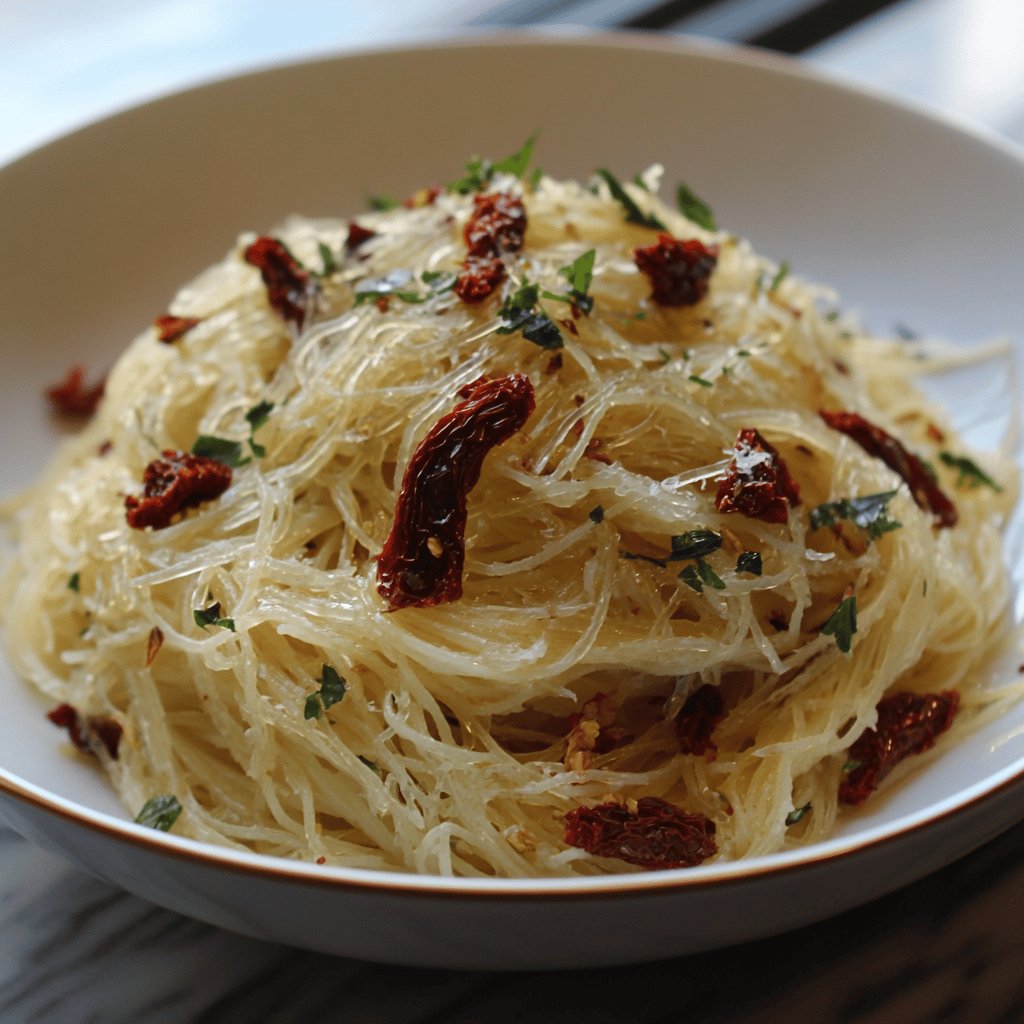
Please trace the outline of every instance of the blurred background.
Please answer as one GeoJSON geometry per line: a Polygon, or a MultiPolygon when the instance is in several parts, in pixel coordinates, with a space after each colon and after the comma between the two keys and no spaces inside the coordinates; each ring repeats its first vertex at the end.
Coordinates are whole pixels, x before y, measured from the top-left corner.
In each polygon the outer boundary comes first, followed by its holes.
{"type": "Polygon", "coordinates": [[[268,64],[461,32],[527,27],[565,32],[596,30],[643,30],[751,44],[798,56],[823,70],[981,124],[1024,144],[1024,2],[1020,0],[518,0],[298,0],[287,4],[262,0],[49,0],[0,0],[0,164],[58,135],[124,107],[200,82],[268,64]]]}

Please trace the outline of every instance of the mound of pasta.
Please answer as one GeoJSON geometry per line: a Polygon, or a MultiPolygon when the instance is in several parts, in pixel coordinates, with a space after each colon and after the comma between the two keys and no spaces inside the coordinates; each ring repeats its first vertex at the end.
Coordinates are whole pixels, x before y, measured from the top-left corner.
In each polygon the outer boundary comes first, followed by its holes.
{"type": "MultiPolygon", "coordinates": [[[[271,236],[244,235],[224,260],[187,285],[114,367],[94,415],[7,518],[17,545],[3,568],[2,621],[13,666],[55,702],[51,717],[104,770],[137,820],[205,841],[324,864],[470,876],[548,876],[673,868],[776,851],[827,836],[846,807],[885,798],[884,789],[964,731],[989,702],[984,666],[1010,630],[1000,530],[1015,497],[1013,470],[995,457],[968,456],[948,420],[910,384],[922,364],[914,343],[868,338],[830,297],[716,227],[709,209],[682,186],[677,210],[657,198],[659,168],[626,183],[601,170],[586,186],[529,173],[530,146],[497,165],[476,159],[463,179],[342,221],[290,220],[271,236]]],[[[81,380],[69,379],[54,396],[82,400],[81,380]]]]}

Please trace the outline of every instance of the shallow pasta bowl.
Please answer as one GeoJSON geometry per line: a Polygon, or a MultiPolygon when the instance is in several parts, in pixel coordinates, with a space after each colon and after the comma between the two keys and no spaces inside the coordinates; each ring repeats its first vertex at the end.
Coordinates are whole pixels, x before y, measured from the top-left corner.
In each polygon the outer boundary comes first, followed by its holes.
{"type": "MultiPolygon", "coordinates": [[[[0,212],[5,242],[0,280],[1,424],[0,497],[28,484],[59,439],[61,426],[49,420],[39,392],[77,361],[100,370],[162,310],[179,284],[222,256],[242,229],[266,230],[294,211],[313,216],[355,214],[371,193],[407,194],[423,184],[451,179],[473,152],[503,156],[539,128],[539,159],[553,175],[583,177],[600,165],[626,175],[657,160],[711,201],[719,221],[804,276],[837,285],[845,307],[861,309],[869,326],[886,332],[898,321],[966,344],[998,335],[1024,339],[1024,162],[1008,147],[941,120],[815,76],[800,65],[755,53],[629,36],[570,39],[521,35],[471,38],[333,58],[213,83],[112,117],[29,155],[0,171],[0,212]]],[[[131,824],[99,774],[66,754],[42,704],[0,661],[0,815],[27,838],[156,903],[245,934],[336,953],[407,964],[491,968],[573,967],[654,959],[749,940],[811,922],[888,892],[966,853],[1024,817],[1024,705],[970,737],[848,819],[828,842],[755,860],[617,877],[518,881],[450,879],[320,867],[212,847],[131,824]]],[[[977,392],[955,387],[953,410],[984,445],[993,405],[981,377],[977,392]]],[[[1008,570],[1018,582],[1024,570],[1019,523],[1013,523],[1008,570]]]]}

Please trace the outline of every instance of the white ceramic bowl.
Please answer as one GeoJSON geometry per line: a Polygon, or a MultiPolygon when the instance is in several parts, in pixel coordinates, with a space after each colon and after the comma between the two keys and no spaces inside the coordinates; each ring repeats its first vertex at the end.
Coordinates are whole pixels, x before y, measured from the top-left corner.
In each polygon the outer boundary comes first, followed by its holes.
{"type": "MultiPolygon", "coordinates": [[[[293,211],[316,216],[359,212],[370,193],[406,194],[424,183],[451,179],[473,152],[502,156],[540,128],[539,161],[555,175],[580,177],[605,164],[626,175],[657,160],[711,201],[720,222],[809,278],[829,282],[880,331],[899,321],[964,343],[998,334],[1024,339],[1024,162],[1006,146],[892,102],[823,80],[798,64],[754,53],[640,37],[547,38],[521,35],[470,39],[325,60],[215,83],[120,114],[47,146],[0,171],[0,216],[4,240],[0,278],[0,497],[30,482],[58,438],[39,395],[73,361],[101,368],[165,306],[177,286],[225,252],[241,229],[265,230],[293,211]]],[[[598,879],[515,881],[456,880],[315,867],[211,847],[130,824],[99,775],[66,756],[40,702],[0,662],[0,813],[15,829],[99,876],[164,906],[243,933],[331,952],[408,964],[492,968],[569,967],[660,958],[755,938],[817,920],[901,886],[974,848],[1023,817],[1024,707],[968,740],[845,823],[833,840],[807,849],[739,863],[598,879]]],[[[957,391],[966,414],[984,398],[957,391]]],[[[1011,558],[1015,578],[1023,571],[1019,545],[1011,558]]]]}

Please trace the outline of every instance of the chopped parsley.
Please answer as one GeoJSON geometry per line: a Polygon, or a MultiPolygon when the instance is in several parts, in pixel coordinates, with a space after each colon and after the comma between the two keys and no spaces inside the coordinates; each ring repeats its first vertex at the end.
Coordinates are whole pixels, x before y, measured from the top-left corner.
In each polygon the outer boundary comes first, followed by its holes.
{"type": "Polygon", "coordinates": [[[345,681],[331,665],[323,664],[319,690],[307,696],[304,709],[304,719],[320,719],[326,709],[341,701],[345,695],[347,688],[345,681]]]}
{"type": "Polygon", "coordinates": [[[545,290],[543,296],[550,299],[570,303],[585,314],[589,314],[593,310],[594,300],[588,293],[591,282],[596,250],[590,249],[568,265],[560,268],[559,273],[565,277],[569,283],[569,292],[561,295],[545,290]]]}
{"type": "Polygon", "coordinates": [[[134,820],[138,824],[165,832],[169,831],[175,823],[182,811],[182,806],[174,795],[167,794],[154,797],[148,800],[134,820]]]}
{"type": "Polygon", "coordinates": [[[447,184],[447,191],[465,195],[481,191],[486,188],[495,173],[503,173],[510,174],[521,179],[526,172],[532,159],[533,151],[537,135],[530,136],[519,150],[500,161],[494,162],[476,155],[465,166],[466,175],[447,184]]]}
{"type": "Polygon", "coordinates": [[[400,201],[390,196],[384,195],[376,195],[369,198],[368,203],[371,209],[380,212],[387,212],[397,208],[402,205],[400,201]]]}
{"type": "Polygon", "coordinates": [[[725,589],[725,584],[706,561],[702,558],[697,558],[694,563],[686,567],[679,573],[678,578],[696,592],[701,593],[705,584],[714,589],[725,589]]]}
{"type": "Polygon", "coordinates": [[[242,457],[242,442],[232,440],[210,435],[200,435],[192,446],[191,453],[217,460],[232,468],[237,468],[245,465],[251,461],[250,457],[242,457]]]}
{"type": "Polygon", "coordinates": [[[215,602],[204,609],[194,609],[193,614],[195,623],[204,630],[211,625],[235,631],[235,624],[232,618],[221,617],[221,607],[220,602],[215,602]]]}
{"type": "Polygon", "coordinates": [[[901,522],[888,518],[888,504],[898,492],[893,490],[865,496],[824,503],[813,508],[810,513],[810,524],[812,529],[834,526],[838,520],[847,520],[866,531],[870,539],[877,539],[885,533],[901,528],[901,522]]]}
{"type": "Polygon", "coordinates": [[[250,424],[250,430],[254,432],[266,423],[268,418],[274,407],[274,403],[263,400],[251,408],[246,412],[245,417],[246,421],[250,424]]]}
{"type": "Polygon", "coordinates": [[[713,387],[713,382],[710,381],[695,374],[691,374],[688,378],[690,382],[695,383],[703,387],[709,388],[713,387]]]}
{"type": "Polygon", "coordinates": [[[340,267],[332,250],[321,240],[318,244],[318,249],[322,264],[322,268],[318,276],[322,278],[327,277],[339,271],[340,267]]]}
{"type": "Polygon", "coordinates": [[[380,299],[393,297],[410,304],[418,304],[454,288],[458,276],[448,271],[423,271],[418,280],[428,286],[425,294],[416,287],[413,273],[405,269],[397,269],[382,277],[365,279],[356,286],[354,306],[358,306],[368,302],[375,302],[380,299]]]}
{"type": "Polygon", "coordinates": [[[857,759],[851,759],[842,764],[842,772],[847,774],[855,770],[861,766],[862,762],[857,759]]]}
{"type": "Polygon", "coordinates": [[[76,592],[78,592],[80,588],[80,573],[77,571],[71,574],[67,582],[67,589],[76,592]]]}
{"type": "Polygon", "coordinates": [[[606,183],[613,199],[620,203],[625,211],[627,222],[660,230],[667,230],[666,225],[653,215],[644,213],[628,193],[618,179],[607,168],[599,168],[595,173],[606,183]]]}
{"type": "Polygon", "coordinates": [[[540,294],[539,285],[524,282],[513,294],[506,298],[499,311],[501,323],[497,333],[505,335],[520,332],[526,340],[530,341],[542,348],[551,350],[563,348],[564,344],[562,336],[557,326],[538,305],[540,294]]]}
{"type": "Polygon", "coordinates": [[[677,184],[676,199],[678,210],[691,221],[710,231],[716,230],[717,226],[712,212],[708,205],[701,199],[684,183],[677,184]]]}
{"type": "Polygon", "coordinates": [[[821,629],[822,634],[834,637],[837,648],[842,654],[848,654],[851,649],[853,635],[857,632],[856,615],[856,598],[854,594],[843,599],[838,607],[821,629]]]}
{"type": "Polygon", "coordinates": [[[762,558],[760,552],[754,551],[743,551],[737,559],[736,568],[737,573],[744,572],[757,576],[761,576],[763,571],[762,558]]]}
{"type": "Polygon", "coordinates": [[[786,817],[785,822],[787,827],[798,823],[811,812],[812,806],[810,801],[802,806],[791,811],[786,817]]]}
{"type": "Polygon", "coordinates": [[[769,292],[775,292],[788,275],[790,268],[789,262],[784,260],[779,266],[775,274],[771,280],[768,289],[769,292]]]}
{"type": "Polygon", "coordinates": [[[722,546],[722,536],[709,530],[695,530],[671,537],[672,552],[668,560],[673,561],[700,558],[712,553],[722,546]]]}
{"type": "Polygon", "coordinates": [[[1000,494],[1004,488],[997,483],[969,458],[964,456],[959,456],[947,451],[940,452],[939,457],[943,464],[958,471],[958,477],[956,483],[958,487],[966,486],[973,489],[983,485],[988,486],[1000,494]]]}
{"type": "Polygon", "coordinates": [[[594,507],[589,513],[589,519],[596,524],[603,522],[604,518],[604,511],[603,506],[599,504],[594,507]]]}

